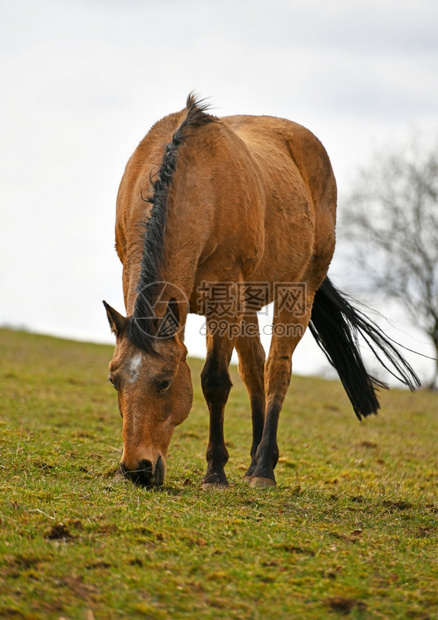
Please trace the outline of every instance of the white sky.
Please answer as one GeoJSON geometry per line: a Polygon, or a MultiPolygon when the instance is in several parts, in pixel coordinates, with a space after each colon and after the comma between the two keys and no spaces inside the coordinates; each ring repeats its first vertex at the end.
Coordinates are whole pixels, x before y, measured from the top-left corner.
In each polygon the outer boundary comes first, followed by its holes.
{"type": "MultiPolygon", "coordinates": [[[[183,108],[189,90],[209,98],[217,115],[237,113],[268,114],[288,117],[309,127],[323,142],[331,157],[341,194],[346,193],[357,165],[366,163],[374,149],[398,143],[415,129],[438,130],[438,10],[436,0],[270,0],[0,0],[0,75],[2,110],[0,117],[0,324],[24,326],[36,331],[89,340],[112,342],[101,302],[103,298],[122,311],[121,269],[114,250],[114,211],[117,188],[128,157],[153,123],[166,114],[183,108]]],[[[321,371],[324,358],[315,356],[312,346],[304,344],[297,353],[295,367],[298,372],[321,371]]],[[[200,354],[203,349],[202,338],[197,335],[198,324],[192,322],[187,331],[190,352],[200,354]]],[[[425,337],[404,326],[411,335],[406,341],[395,333],[406,345],[430,353],[425,337]]],[[[334,262],[336,283],[342,286],[343,261],[334,262]]]]}

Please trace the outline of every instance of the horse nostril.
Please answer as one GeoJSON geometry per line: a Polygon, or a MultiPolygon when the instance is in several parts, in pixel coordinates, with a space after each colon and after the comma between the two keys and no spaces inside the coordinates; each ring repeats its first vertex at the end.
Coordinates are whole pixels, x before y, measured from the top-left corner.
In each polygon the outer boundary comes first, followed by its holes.
{"type": "Polygon", "coordinates": [[[165,475],[165,466],[163,460],[161,456],[159,456],[156,464],[155,471],[155,483],[158,485],[162,485],[164,481],[165,475]]]}
{"type": "Polygon", "coordinates": [[[120,466],[120,470],[122,474],[136,484],[143,486],[149,486],[154,483],[153,466],[150,460],[143,459],[138,465],[135,469],[128,469],[122,463],[120,466]]]}
{"type": "Polygon", "coordinates": [[[138,472],[142,477],[151,478],[153,473],[153,466],[151,461],[144,459],[139,463],[138,470],[138,472]]]}
{"type": "Polygon", "coordinates": [[[139,486],[163,485],[165,474],[165,466],[161,456],[159,456],[155,468],[155,472],[152,462],[146,459],[141,460],[135,469],[127,469],[121,462],[120,467],[120,472],[127,478],[139,486]]]}

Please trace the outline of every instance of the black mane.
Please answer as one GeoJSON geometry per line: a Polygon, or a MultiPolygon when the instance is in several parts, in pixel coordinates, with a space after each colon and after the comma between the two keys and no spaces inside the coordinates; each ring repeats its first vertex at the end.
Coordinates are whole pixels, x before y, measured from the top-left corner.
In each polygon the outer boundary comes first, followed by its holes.
{"type": "Polygon", "coordinates": [[[144,239],[144,249],[141,264],[141,270],[137,290],[137,297],[133,314],[128,326],[128,336],[133,344],[150,354],[155,353],[154,344],[154,339],[157,334],[157,324],[153,317],[152,309],[160,292],[160,287],[156,284],[165,280],[163,269],[166,261],[165,250],[165,231],[168,212],[168,195],[177,166],[178,155],[180,146],[184,143],[189,129],[215,121],[215,117],[206,114],[207,106],[191,92],[186,103],[186,117],[174,133],[172,138],[165,148],[159,172],[152,186],[153,190],[152,198],[148,199],[153,205],[149,219],[146,224],[146,229],[144,239]]]}

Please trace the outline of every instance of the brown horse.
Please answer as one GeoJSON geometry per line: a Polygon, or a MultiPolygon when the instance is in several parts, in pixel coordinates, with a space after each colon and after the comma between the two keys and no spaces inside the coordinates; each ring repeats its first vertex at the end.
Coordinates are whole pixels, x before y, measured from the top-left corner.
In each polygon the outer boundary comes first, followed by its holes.
{"type": "Polygon", "coordinates": [[[174,428],[188,416],[192,402],[192,387],[184,338],[184,327],[188,311],[206,316],[207,358],[200,379],[210,415],[210,430],[204,486],[227,486],[224,467],[228,459],[223,430],[224,410],[231,386],[228,368],[234,347],[238,351],[240,372],[250,396],[253,431],[250,466],[246,474],[252,486],[275,485],[274,469],[278,460],[277,429],[280,411],[291,379],[292,355],[309,323],[313,334],[338,372],[360,420],[379,408],[373,384],[362,363],[356,340],[358,331],[389,358],[410,388],[418,381],[415,374],[381,332],[336,291],[326,276],[335,247],[336,183],[327,153],[316,137],[304,127],[281,118],[245,116],[215,117],[191,94],[183,111],[167,116],[153,126],[129,160],[117,195],[116,248],[123,265],[123,288],[127,318],[104,302],[116,345],[108,376],[118,393],[124,441],[121,469],[125,476],[142,485],[162,484],[165,476],[165,458],[174,428]],[[257,311],[273,300],[274,304],[273,336],[267,361],[259,339],[257,311]]]}

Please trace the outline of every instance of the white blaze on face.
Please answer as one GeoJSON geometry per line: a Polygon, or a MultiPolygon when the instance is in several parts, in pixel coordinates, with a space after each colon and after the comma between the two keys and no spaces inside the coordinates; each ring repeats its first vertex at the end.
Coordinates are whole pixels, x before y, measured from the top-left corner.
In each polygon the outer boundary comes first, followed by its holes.
{"type": "Polygon", "coordinates": [[[132,358],[129,363],[129,381],[134,384],[137,380],[139,376],[139,371],[141,367],[142,361],[142,355],[143,354],[139,353],[132,357],[132,358]]]}

